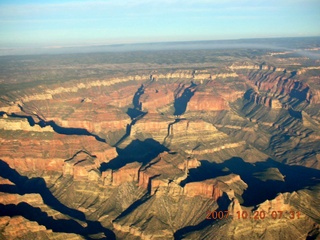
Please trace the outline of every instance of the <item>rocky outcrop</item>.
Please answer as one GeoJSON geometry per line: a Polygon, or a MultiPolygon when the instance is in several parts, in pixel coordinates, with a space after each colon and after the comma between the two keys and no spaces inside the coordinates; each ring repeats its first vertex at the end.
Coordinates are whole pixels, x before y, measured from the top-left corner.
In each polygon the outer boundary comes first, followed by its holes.
{"type": "Polygon", "coordinates": [[[312,66],[310,67],[306,67],[302,68],[299,70],[297,72],[298,75],[301,75],[308,71],[313,70],[320,70],[320,66],[312,66]]]}
{"type": "Polygon", "coordinates": [[[3,118],[0,119],[0,129],[11,131],[21,131],[40,132],[54,132],[53,128],[51,126],[41,127],[39,125],[31,126],[30,125],[27,119],[20,119],[8,118],[7,115],[4,115],[3,118]]]}
{"type": "Polygon", "coordinates": [[[166,73],[164,73],[152,74],[152,78],[157,81],[159,79],[169,79],[167,80],[174,79],[192,79],[193,77],[193,71],[191,70],[177,70],[177,71],[166,73]]]}
{"type": "Polygon", "coordinates": [[[16,112],[20,112],[20,110],[19,103],[11,102],[9,106],[1,106],[0,108],[0,112],[5,112],[3,113],[11,114],[16,112]]]}
{"type": "Polygon", "coordinates": [[[244,63],[232,64],[229,68],[232,70],[254,70],[252,69],[256,70],[259,70],[260,68],[260,66],[256,64],[254,65],[250,63],[246,62],[248,63],[244,63]]]}
{"type": "Polygon", "coordinates": [[[145,166],[141,167],[143,163],[135,162],[129,163],[122,167],[116,170],[108,169],[102,172],[102,179],[105,185],[109,185],[118,186],[126,182],[138,183],[139,186],[149,191],[153,194],[161,187],[166,187],[170,188],[175,186],[171,184],[173,180],[176,185],[186,178],[184,173],[189,169],[194,168],[200,166],[200,162],[196,159],[192,159],[182,155],[178,153],[171,153],[165,152],[162,153],[145,166]]]}
{"type": "Polygon", "coordinates": [[[184,194],[191,197],[199,195],[203,197],[212,198],[216,201],[225,193],[227,194],[230,200],[236,198],[236,195],[241,196],[243,192],[248,186],[240,177],[239,175],[232,174],[226,176],[214,178],[215,179],[210,179],[200,182],[195,182],[187,183],[184,188],[184,194]]]}
{"type": "Polygon", "coordinates": [[[62,127],[69,128],[76,128],[85,129],[93,133],[99,133],[118,130],[123,130],[130,123],[129,119],[122,120],[116,121],[116,116],[112,116],[111,114],[107,116],[109,119],[105,118],[100,122],[98,121],[104,116],[100,116],[100,117],[95,119],[95,122],[72,119],[64,120],[56,119],[52,119],[62,127]],[[112,117],[114,119],[110,119],[112,117]]]}
{"type": "Polygon", "coordinates": [[[3,204],[14,204],[16,205],[22,202],[25,202],[32,205],[39,206],[43,204],[43,201],[40,195],[38,194],[27,194],[23,195],[15,194],[11,194],[1,193],[0,196],[0,202],[3,204]]]}
{"type": "Polygon", "coordinates": [[[249,79],[255,82],[255,85],[258,87],[259,91],[263,91],[273,95],[274,96],[287,96],[298,100],[299,101],[307,101],[309,104],[312,98],[312,93],[310,89],[309,85],[296,79],[291,78],[292,74],[288,74],[285,70],[282,74],[280,74],[274,70],[276,69],[270,69],[270,67],[264,67],[258,71],[254,71],[249,74],[249,79]],[[262,70],[268,70],[267,72],[262,70]]]}
{"type": "Polygon", "coordinates": [[[222,79],[229,78],[234,78],[238,77],[238,74],[233,72],[234,73],[227,73],[213,74],[211,77],[212,80],[220,78],[222,79]]]}
{"type": "Polygon", "coordinates": [[[143,111],[147,111],[149,113],[156,113],[158,109],[162,108],[173,103],[174,99],[174,94],[173,89],[175,84],[171,84],[169,85],[165,84],[161,84],[158,82],[154,82],[148,86],[146,86],[144,90],[144,94],[140,97],[140,100],[142,105],[142,109],[143,111]]]}
{"type": "Polygon", "coordinates": [[[149,190],[150,194],[154,194],[158,188],[168,186],[168,183],[172,181],[179,183],[187,177],[186,172],[187,174],[187,169],[179,169],[183,166],[187,166],[189,164],[184,164],[188,159],[187,157],[177,153],[164,152],[160,154],[157,158],[154,159],[148,164],[139,170],[139,186],[149,190]]]}
{"type": "Polygon", "coordinates": [[[246,143],[243,141],[235,143],[230,143],[217,146],[218,147],[214,147],[203,149],[197,149],[199,148],[189,151],[191,150],[186,150],[186,153],[193,154],[201,155],[203,154],[214,153],[225,150],[226,149],[231,149],[240,148],[244,146],[245,146],[246,143]]]}
{"type": "MultiPolygon", "coordinates": [[[[260,204],[257,210],[259,211],[263,211],[267,213],[269,214],[267,215],[271,215],[272,211],[283,211],[290,212],[288,211],[292,210],[292,206],[290,206],[289,200],[290,194],[286,193],[287,194],[280,194],[275,198],[269,201],[270,200],[265,201],[265,202],[260,204]]],[[[294,194],[296,194],[295,192],[294,194]]]]}
{"type": "Polygon", "coordinates": [[[140,134],[151,135],[153,139],[161,143],[166,136],[168,131],[168,124],[173,121],[173,119],[169,119],[158,114],[154,113],[148,113],[148,114],[134,124],[131,128],[130,136],[135,137],[135,136],[139,136],[140,134]]]}
{"type": "Polygon", "coordinates": [[[112,173],[112,185],[117,186],[118,186],[126,182],[138,182],[139,172],[139,170],[142,164],[137,162],[133,162],[133,163],[126,164],[125,166],[113,172],[112,173]]]}
{"type": "Polygon", "coordinates": [[[235,194],[241,194],[247,186],[237,175],[232,174],[223,177],[219,177],[215,179],[210,179],[200,182],[187,183],[183,188],[174,180],[169,181],[159,176],[152,178],[149,187],[154,193],[154,197],[150,200],[140,205],[133,210],[132,214],[126,215],[116,220],[113,224],[114,228],[122,232],[126,232],[143,239],[172,238],[171,232],[167,232],[168,226],[172,229],[178,229],[186,223],[192,225],[196,225],[205,219],[207,211],[217,206],[217,200],[221,198],[226,193],[230,199],[236,199],[235,194]],[[129,225],[134,219],[139,219],[136,225],[129,225]],[[192,206],[192,211],[184,211],[192,206]],[[147,222],[145,216],[149,216],[147,222]]]}
{"type": "Polygon", "coordinates": [[[197,91],[191,99],[189,103],[188,102],[187,110],[190,111],[218,111],[225,110],[229,109],[228,103],[222,98],[211,92],[199,92],[197,91]]]}
{"type": "Polygon", "coordinates": [[[197,182],[187,183],[184,188],[184,191],[187,196],[193,197],[198,195],[201,196],[209,198],[213,198],[215,200],[222,196],[222,192],[220,188],[219,189],[217,180],[212,179],[210,180],[206,180],[202,182],[197,182]]]}
{"type": "Polygon", "coordinates": [[[270,108],[277,109],[281,109],[282,107],[282,105],[279,100],[271,97],[265,96],[263,96],[256,92],[252,89],[249,89],[244,95],[244,99],[248,101],[257,105],[263,105],[270,108]]]}
{"type": "Polygon", "coordinates": [[[49,89],[45,91],[45,93],[35,95],[31,95],[25,96],[21,99],[24,103],[33,101],[38,100],[48,100],[53,99],[53,96],[56,95],[64,93],[74,93],[79,91],[83,89],[87,89],[99,87],[106,87],[130,81],[140,81],[149,79],[150,77],[149,75],[145,75],[137,76],[139,75],[135,76],[130,76],[122,78],[113,78],[106,80],[98,80],[92,81],[85,83],[78,83],[72,86],[64,87],[57,87],[53,89],[49,89]]]}
{"type": "Polygon", "coordinates": [[[131,129],[131,137],[148,136],[152,136],[152,138],[174,148],[179,148],[180,146],[184,146],[184,151],[190,154],[194,154],[198,155],[216,152],[226,149],[236,148],[240,146],[244,146],[245,142],[239,142],[235,143],[231,142],[227,135],[220,131],[210,123],[203,120],[195,120],[181,119],[175,120],[166,119],[158,115],[148,114],[142,119],[137,122],[131,129]]]}
{"type": "Polygon", "coordinates": [[[96,160],[96,156],[93,156],[84,151],[81,151],[71,158],[67,160],[64,161],[63,172],[64,175],[72,175],[75,180],[82,180],[99,181],[100,177],[100,173],[98,169],[100,165],[100,163],[96,160]]]}

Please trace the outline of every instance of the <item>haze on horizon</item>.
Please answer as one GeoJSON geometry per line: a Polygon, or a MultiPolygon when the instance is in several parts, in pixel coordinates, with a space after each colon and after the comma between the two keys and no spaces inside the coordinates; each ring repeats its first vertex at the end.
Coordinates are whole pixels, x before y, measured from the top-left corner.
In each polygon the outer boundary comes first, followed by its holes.
{"type": "Polygon", "coordinates": [[[265,1],[259,0],[253,1],[241,0],[237,1],[225,0],[166,0],[162,1],[154,0],[120,0],[116,1],[58,0],[31,0],[27,2],[22,0],[2,0],[0,4],[0,50],[14,48],[46,48],[76,46],[83,46],[111,44],[159,42],[209,40],[251,38],[293,37],[320,36],[320,2],[316,0],[275,0],[265,1]]]}

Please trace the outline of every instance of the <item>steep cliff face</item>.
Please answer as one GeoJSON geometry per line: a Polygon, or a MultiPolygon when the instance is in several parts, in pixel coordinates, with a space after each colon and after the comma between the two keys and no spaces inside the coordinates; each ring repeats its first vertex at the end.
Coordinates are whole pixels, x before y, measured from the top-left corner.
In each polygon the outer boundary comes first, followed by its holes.
{"type": "Polygon", "coordinates": [[[156,80],[163,79],[171,80],[172,79],[192,79],[194,75],[192,70],[175,70],[177,71],[173,71],[165,73],[152,74],[152,78],[156,80]]]}
{"type": "Polygon", "coordinates": [[[141,134],[145,134],[146,136],[151,135],[153,139],[161,143],[166,136],[168,131],[168,125],[174,119],[167,118],[160,114],[161,115],[154,113],[148,113],[145,117],[138,121],[132,126],[130,135],[132,136],[130,137],[135,137],[141,135],[141,134]]]}
{"type": "Polygon", "coordinates": [[[195,92],[194,96],[191,99],[188,105],[188,110],[191,111],[218,111],[225,110],[229,109],[228,103],[221,97],[209,92],[195,92]]]}
{"type": "Polygon", "coordinates": [[[77,153],[73,157],[67,160],[65,160],[63,168],[63,174],[66,175],[72,175],[75,180],[82,180],[99,181],[99,180],[101,176],[99,171],[98,168],[100,165],[99,161],[97,161],[96,157],[89,154],[86,152],[82,151],[77,153]]]}
{"type": "Polygon", "coordinates": [[[280,109],[283,107],[278,99],[274,99],[270,97],[266,96],[262,96],[258,93],[253,91],[255,90],[251,89],[244,94],[244,99],[248,100],[248,101],[253,103],[257,105],[263,105],[270,108],[276,109],[280,109]]]}
{"type": "Polygon", "coordinates": [[[154,194],[159,187],[168,186],[169,182],[173,181],[179,184],[183,180],[186,178],[187,166],[188,157],[181,155],[177,153],[171,153],[165,152],[160,154],[157,158],[153,159],[150,163],[143,167],[139,172],[139,186],[149,190],[150,194],[154,194]]]}
{"type": "Polygon", "coordinates": [[[158,80],[160,81],[154,81],[150,83],[145,86],[144,94],[140,97],[140,99],[142,106],[142,110],[144,111],[148,111],[148,113],[156,113],[158,109],[164,108],[165,107],[173,103],[174,99],[174,92],[173,90],[177,84],[158,80]]]}
{"type": "Polygon", "coordinates": [[[112,185],[118,186],[126,182],[136,182],[136,184],[139,180],[139,170],[142,164],[137,162],[133,162],[135,163],[130,163],[126,165],[118,170],[112,173],[112,185]]]}
{"type": "Polygon", "coordinates": [[[33,94],[22,96],[24,97],[20,100],[25,103],[37,100],[48,100],[53,99],[55,95],[61,95],[67,93],[76,93],[81,91],[84,90],[95,88],[104,87],[108,87],[123,83],[130,81],[140,81],[147,80],[151,77],[148,75],[138,75],[134,76],[131,76],[111,78],[112,79],[99,80],[95,80],[88,82],[83,82],[74,84],[72,83],[67,83],[66,86],[60,86],[58,85],[53,88],[45,90],[45,92],[40,94],[32,95],[33,94]]]}
{"type": "Polygon", "coordinates": [[[197,195],[209,198],[213,198],[216,201],[223,196],[224,193],[227,194],[230,200],[234,198],[236,193],[239,197],[248,186],[240,177],[239,175],[232,174],[227,176],[219,177],[214,179],[210,179],[200,182],[191,182],[186,184],[184,188],[184,193],[188,196],[192,197],[197,195]]]}

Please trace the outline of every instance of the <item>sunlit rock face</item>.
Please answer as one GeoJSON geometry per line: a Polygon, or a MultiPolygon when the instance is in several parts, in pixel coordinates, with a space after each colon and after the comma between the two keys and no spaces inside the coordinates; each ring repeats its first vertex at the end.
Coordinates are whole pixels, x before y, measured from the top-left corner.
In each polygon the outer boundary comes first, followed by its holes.
{"type": "Polygon", "coordinates": [[[230,109],[227,102],[223,97],[219,96],[214,96],[216,95],[209,92],[195,92],[194,96],[188,105],[188,110],[193,111],[218,111],[230,109]]]}
{"type": "Polygon", "coordinates": [[[90,64],[84,56],[68,56],[63,61],[62,56],[41,57],[31,56],[14,59],[2,73],[8,78],[0,97],[0,238],[9,239],[242,239],[317,239],[319,235],[320,120],[319,105],[319,60],[285,56],[290,53],[265,50],[239,50],[179,51],[174,54],[158,52],[151,53],[91,54],[90,64]],[[32,76],[16,72],[22,61],[25,65],[23,71],[31,70],[32,76]],[[246,214],[253,216],[259,212],[259,218],[245,218],[246,214]],[[219,219],[211,219],[219,212],[219,219]]]}

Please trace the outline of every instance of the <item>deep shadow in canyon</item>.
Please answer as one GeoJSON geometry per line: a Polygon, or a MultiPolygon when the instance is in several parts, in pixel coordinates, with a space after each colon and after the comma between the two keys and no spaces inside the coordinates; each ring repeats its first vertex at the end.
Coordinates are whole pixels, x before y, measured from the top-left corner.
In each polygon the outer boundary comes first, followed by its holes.
{"type": "Polygon", "coordinates": [[[126,139],[126,138],[130,136],[132,126],[139,120],[144,117],[147,113],[142,111],[142,104],[140,101],[140,97],[144,92],[144,86],[143,83],[134,95],[132,102],[133,108],[128,108],[127,113],[126,111],[127,115],[131,118],[131,123],[126,126],[126,131],[124,135],[112,146],[117,147],[126,139]]]}
{"type": "Polygon", "coordinates": [[[226,175],[232,173],[240,175],[241,179],[248,184],[248,188],[244,192],[242,196],[244,203],[241,205],[248,206],[254,206],[268,200],[274,199],[278,193],[291,192],[314,186],[320,183],[320,171],[318,170],[301,166],[292,166],[283,164],[270,159],[264,162],[248,163],[238,157],[234,157],[219,164],[206,161],[201,161],[201,166],[195,169],[190,169],[189,172],[188,178],[181,183],[182,186],[190,182],[202,181],[208,179],[226,175]],[[267,171],[272,168],[277,168],[284,177],[284,181],[268,179],[268,175],[267,171]],[[266,179],[264,180],[259,179],[258,174],[262,174],[266,173],[266,179]]]}
{"type": "Polygon", "coordinates": [[[20,215],[32,221],[35,221],[56,232],[61,232],[76,233],[82,235],[87,239],[91,239],[87,236],[90,234],[94,234],[103,232],[107,237],[107,239],[116,239],[114,233],[110,230],[102,226],[99,222],[86,220],[84,213],[66,206],[59,201],[50,191],[47,187],[43,178],[38,177],[29,179],[28,177],[22,176],[15,170],[11,168],[6,162],[0,160],[0,170],[1,168],[0,176],[13,182],[16,185],[0,185],[0,192],[13,193],[21,195],[33,193],[37,193],[41,195],[44,203],[59,212],[67,215],[73,218],[83,221],[87,223],[87,227],[83,227],[74,220],[55,220],[51,217],[48,216],[39,209],[33,207],[26,203],[21,203],[17,205],[9,204],[11,205],[6,205],[0,204],[0,216],[13,216],[20,215]]]}
{"type": "Polygon", "coordinates": [[[140,97],[143,93],[144,95],[144,86],[142,83],[141,85],[138,89],[134,95],[132,102],[134,107],[134,109],[140,110],[141,112],[142,108],[142,103],[140,101],[140,97]]]}
{"type": "Polygon", "coordinates": [[[104,171],[108,169],[116,170],[124,166],[129,163],[136,162],[142,163],[144,165],[151,161],[151,160],[155,158],[162,152],[169,150],[158,142],[152,139],[147,139],[143,141],[137,140],[133,140],[128,146],[123,149],[117,148],[118,156],[109,162],[101,164],[100,171],[104,171]]]}
{"type": "Polygon", "coordinates": [[[201,164],[199,167],[195,168],[189,169],[189,173],[187,178],[180,183],[180,184],[183,188],[187,183],[192,182],[197,182],[202,181],[220,176],[224,176],[230,174],[230,171],[224,171],[218,164],[214,163],[210,163],[209,161],[205,160],[200,160],[201,164]]]}
{"type": "Polygon", "coordinates": [[[140,117],[141,119],[141,115],[145,115],[145,112],[138,110],[134,108],[128,108],[127,113],[126,111],[127,115],[129,115],[132,121],[133,120],[134,120],[140,117]]]}
{"type": "Polygon", "coordinates": [[[270,159],[264,162],[258,162],[254,165],[249,163],[244,162],[241,158],[233,158],[224,162],[222,166],[230,169],[234,173],[239,174],[244,181],[248,184],[248,188],[242,196],[244,200],[243,206],[253,206],[265,201],[275,198],[278,193],[291,192],[300,190],[309,187],[314,186],[320,183],[320,171],[318,170],[301,166],[291,166],[280,163],[270,159]],[[263,181],[260,180],[254,175],[260,172],[264,172],[271,168],[277,168],[284,177],[284,181],[269,180],[263,181]]]}
{"type": "Polygon", "coordinates": [[[27,203],[23,202],[16,205],[12,204],[5,205],[0,203],[0,216],[8,216],[12,217],[17,216],[22,216],[28,220],[37,222],[38,224],[46,227],[46,229],[50,229],[54,232],[59,232],[79,234],[87,239],[94,239],[89,237],[91,234],[104,233],[105,237],[99,239],[116,239],[114,233],[110,230],[104,228],[99,222],[95,222],[89,221],[87,227],[84,227],[74,220],[70,219],[71,220],[61,219],[55,219],[44,212],[39,208],[33,207],[27,203]]]}
{"type": "Polygon", "coordinates": [[[167,147],[169,147],[171,143],[173,136],[173,125],[181,121],[181,120],[185,120],[185,118],[176,118],[174,121],[168,124],[167,133],[166,137],[164,138],[163,145],[167,147]]]}
{"type": "Polygon", "coordinates": [[[188,103],[194,94],[195,90],[195,88],[197,85],[192,82],[190,86],[186,88],[180,97],[175,98],[174,105],[174,110],[175,108],[174,114],[175,116],[179,116],[185,113],[187,106],[188,103]]]}
{"type": "Polygon", "coordinates": [[[125,133],[113,146],[114,147],[118,147],[126,138],[130,136],[132,127],[137,121],[144,117],[147,113],[148,112],[143,112],[135,109],[129,108],[127,113],[131,118],[132,120],[130,124],[127,124],[126,128],[126,132],[125,133]],[[130,116],[129,112],[131,112],[131,110],[133,111],[132,116],[130,116]],[[134,116],[136,117],[133,117],[134,116]]]}
{"type": "Polygon", "coordinates": [[[79,128],[70,128],[62,127],[58,125],[53,121],[52,120],[50,121],[38,120],[40,121],[36,123],[32,117],[30,116],[23,116],[19,115],[12,113],[14,114],[9,115],[10,117],[27,119],[31,127],[32,126],[39,125],[40,127],[51,126],[54,131],[59,134],[70,135],[74,135],[91,136],[95,137],[96,140],[102,142],[106,142],[106,140],[102,138],[97,135],[93,134],[89,132],[85,129],[79,128]]]}
{"type": "MultiPolygon", "coordinates": [[[[140,98],[144,93],[144,86],[142,83],[141,85],[136,92],[133,97],[132,103],[133,107],[134,108],[128,108],[127,113],[133,121],[138,118],[142,118],[141,117],[142,114],[144,116],[146,113],[142,111],[142,103],[140,102],[140,98]]],[[[131,124],[134,125],[134,124],[135,123],[131,124]]]]}
{"type": "MultiPolygon", "coordinates": [[[[278,193],[291,192],[314,186],[320,183],[320,171],[315,169],[299,166],[291,166],[280,163],[270,159],[264,162],[258,162],[253,164],[247,163],[242,159],[238,157],[234,157],[222,163],[212,163],[205,160],[201,160],[201,166],[195,169],[190,169],[189,171],[188,178],[181,183],[182,186],[190,182],[203,181],[207,179],[213,178],[226,175],[233,173],[240,175],[241,179],[248,184],[248,189],[244,191],[242,197],[244,201],[242,205],[245,206],[255,206],[269,199],[269,200],[275,198],[278,193]],[[285,178],[284,177],[284,182],[280,181],[270,180],[263,181],[257,178],[257,173],[264,172],[271,168],[277,168],[285,178]]],[[[174,234],[174,239],[177,240],[184,239],[184,236],[188,233],[201,230],[208,226],[212,225],[218,220],[209,220],[205,219],[195,226],[187,226],[178,230],[174,234]]],[[[215,211],[227,210],[230,202],[225,192],[222,197],[218,199],[219,208],[215,211]]]]}

